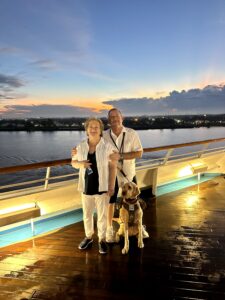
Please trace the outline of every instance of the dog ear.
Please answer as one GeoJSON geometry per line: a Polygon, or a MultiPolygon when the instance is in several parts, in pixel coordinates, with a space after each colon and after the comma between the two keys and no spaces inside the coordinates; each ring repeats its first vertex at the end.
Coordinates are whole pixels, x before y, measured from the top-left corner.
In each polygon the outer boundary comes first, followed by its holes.
{"type": "Polygon", "coordinates": [[[140,190],[138,186],[135,187],[135,193],[137,197],[140,193],[140,190]]]}

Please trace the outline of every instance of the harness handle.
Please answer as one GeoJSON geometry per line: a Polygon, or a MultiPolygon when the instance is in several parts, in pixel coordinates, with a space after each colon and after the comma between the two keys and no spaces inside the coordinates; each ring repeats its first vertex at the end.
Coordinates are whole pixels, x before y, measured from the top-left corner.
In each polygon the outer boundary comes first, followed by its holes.
{"type": "Polygon", "coordinates": [[[128,182],[132,182],[126,177],[128,176],[124,173],[123,169],[118,166],[117,167],[117,168],[124,177],[128,182]]]}

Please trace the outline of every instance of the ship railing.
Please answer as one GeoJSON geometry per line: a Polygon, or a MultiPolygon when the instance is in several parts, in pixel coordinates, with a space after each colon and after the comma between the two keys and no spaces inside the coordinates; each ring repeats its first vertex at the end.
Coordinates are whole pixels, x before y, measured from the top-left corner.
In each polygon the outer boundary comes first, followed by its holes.
{"type": "MultiPolygon", "coordinates": [[[[193,159],[198,158],[200,158],[205,155],[216,154],[223,152],[225,152],[225,146],[221,146],[223,147],[216,147],[211,149],[203,148],[201,150],[178,154],[172,155],[175,149],[179,149],[176,147],[177,148],[164,149],[168,151],[167,152],[164,156],[160,157],[147,159],[143,161],[138,161],[136,165],[138,169],[150,167],[151,168],[168,164],[169,161],[176,160],[176,162],[179,162],[193,159]]],[[[209,146],[209,142],[205,145],[209,146]]],[[[143,151],[146,152],[151,152],[149,151],[143,151]]],[[[157,151],[159,150],[155,150],[153,151],[157,151]]],[[[184,147],[179,147],[182,148],[184,147]]]]}
{"type": "MultiPolygon", "coordinates": [[[[144,148],[143,159],[137,161],[136,167],[137,169],[150,168],[154,168],[165,165],[172,161],[178,162],[185,161],[197,158],[200,158],[206,155],[213,155],[218,153],[225,152],[225,145],[213,146],[216,143],[225,143],[225,138],[219,138],[215,139],[212,139],[192,142],[148,148],[144,148]],[[181,150],[184,149],[190,149],[187,152],[174,154],[175,149],[181,150]],[[146,152],[149,156],[149,153],[160,153],[155,157],[150,157],[145,158],[146,152]],[[195,146],[202,146],[197,151],[192,148],[195,146]]],[[[18,172],[46,168],[45,177],[40,179],[25,181],[17,183],[4,185],[0,186],[0,191],[9,191],[15,188],[23,188],[26,186],[31,186],[39,183],[43,183],[40,187],[45,190],[47,190],[50,181],[59,181],[64,180],[73,179],[78,177],[78,171],[74,169],[72,173],[64,175],[51,176],[51,167],[57,167],[67,165],[71,165],[71,158],[66,159],[43,162],[15,166],[3,167],[0,168],[0,174],[8,174],[18,172]]]]}

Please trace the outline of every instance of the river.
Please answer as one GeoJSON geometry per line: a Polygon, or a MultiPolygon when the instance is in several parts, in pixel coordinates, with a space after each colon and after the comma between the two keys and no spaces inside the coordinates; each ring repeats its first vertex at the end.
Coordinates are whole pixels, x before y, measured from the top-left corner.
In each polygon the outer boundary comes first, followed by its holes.
{"type": "MultiPolygon", "coordinates": [[[[55,131],[49,132],[39,131],[33,132],[18,131],[14,132],[0,132],[0,167],[9,166],[28,164],[37,162],[54,160],[68,158],[70,157],[70,152],[72,147],[78,144],[81,140],[85,138],[85,132],[81,131],[55,131]]],[[[199,128],[185,129],[141,130],[137,131],[140,137],[143,147],[153,147],[188,142],[225,137],[225,127],[214,127],[208,128],[203,127],[199,128]]],[[[8,183],[20,181],[24,175],[29,177],[29,179],[40,178],[43,174],[44,170],[36,170],[29,173],[18,172],[17,174],[5,175],[0,175],[0,185],[8,184],[8,183]]],[[[62,167],[55,170],[53,169],[53,173],[58,174],[71,172],[70,168],[66,167],[62,167]]]]}

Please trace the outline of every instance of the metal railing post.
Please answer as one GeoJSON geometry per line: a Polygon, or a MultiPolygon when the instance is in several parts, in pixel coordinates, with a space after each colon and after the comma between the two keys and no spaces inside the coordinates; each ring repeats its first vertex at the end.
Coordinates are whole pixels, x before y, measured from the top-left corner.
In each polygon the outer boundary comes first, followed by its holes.
{"type": "Polygon", "coordinates": [[[162,163],[164,166],[166,164],[169,158],[174,150],[174,148],[172,148],[168,150],[162,163]]]}
{"type": "Polygon", "coordinates": [[[45,183],[44,190],[47,190],[48,186],[48,184],[50,177],[50,173],[51,167],[47,167],[46,175],[45,179],[45,183]]]}
{"type": "Polygon", "coordinates": [[[203,144],[203,146],[198,155],[198,158],[200,158],[204,153],[207,148],[208,148],[209,144],[208,142],[207,144],[203,144]]]}

